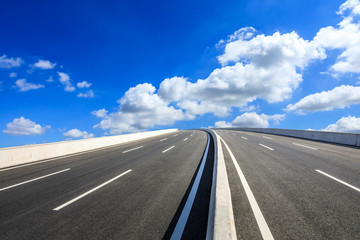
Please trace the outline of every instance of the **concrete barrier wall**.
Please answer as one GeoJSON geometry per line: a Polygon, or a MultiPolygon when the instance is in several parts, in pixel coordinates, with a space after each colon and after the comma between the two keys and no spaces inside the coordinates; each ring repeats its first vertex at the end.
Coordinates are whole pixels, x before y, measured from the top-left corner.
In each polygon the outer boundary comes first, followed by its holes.
{"type": "Polygon", "coordinates": [[[360,146],[360,134],[343,133],[333,132],[314,131],[306,130],[294,130],[284,129],[262,128],[232,128],[233,130],[248,131],[254,132],[274,134],[278,135],[294,137],[307,139],[327,142],[347,145],[356,146],[360,146]]]}
{"type": "Polygon", "coordinates": [[[95,149],[119,144],[156,136],[177,131],[177,129],[169,129],[165,130],[162,130],[129,134],[105,137],[94,138],[77,140],[33,145],[29,145],[17,147],[7,148],[0,148],[0,168],[3,168],[26,163],[62,156],[95,149]]]}

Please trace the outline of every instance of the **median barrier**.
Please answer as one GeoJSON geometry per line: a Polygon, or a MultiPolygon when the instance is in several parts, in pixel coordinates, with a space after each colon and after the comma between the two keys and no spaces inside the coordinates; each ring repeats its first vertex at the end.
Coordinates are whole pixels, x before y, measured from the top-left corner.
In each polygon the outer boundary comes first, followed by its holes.
{"type": "Polygon", "coordinates": [[[306,139],[326,142],[346,145],[355,146],[360,146],[360,134],[347,133],[331,132],[320,131],[304,130],[279,129],[272,128],[226,128],[228,129],[242,131],[246,131],[264,133],[279,135],[293,137],[306,139]]]}
{"type": "Polygon", "coordinates": [[[179,129],[168,129],[164,130],[161,130],[137,133],[120,135],[103,137],[58,142],[43,144],[28,145],[8,148],[0,148],[0,168],[4,168],[27,163],[68,155],[111,146],[156,136],[177,131],[179,129]]]}

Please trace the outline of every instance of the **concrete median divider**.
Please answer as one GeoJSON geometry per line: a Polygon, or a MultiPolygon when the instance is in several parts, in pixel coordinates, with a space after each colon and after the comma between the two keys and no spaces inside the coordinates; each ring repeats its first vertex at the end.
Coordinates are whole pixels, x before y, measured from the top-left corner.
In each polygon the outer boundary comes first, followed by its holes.
{"type": "Polygon", "coordinates": [[[0,168],[4,168],[43,160],[87,151],[111,146],[129,142],[157,136],[177,131],[179,129],[167,129],[165,130],[161,130],[137,133],[120,135],[103,137],[86,139],[68,141],[58,142],[43,144],[29,145],[7,148],[0,148],[0,168]]]}
{"type": "Polygon", "coordinates": [[[306,139],[326,142],[346,145],[355,146],[360,146],[360,134],[345,133],[335,132],[313,131],[309,130],[297,130],[285,129],[263,128],[231,128],[231,130],[235,130],[255,132],[272,134],[286,136],[306,139]]]}
{"type": "Polygon", "coordinates": [[[207,231],[206,240],[237,240],[232,204],[231,195],[226,169],[224,157],[220,140],[215,131],[207,129],[207,130],[212,137],[214,141],[214,165],[212,186],[210,198],[210,202],[208,218],[207,231]]]}

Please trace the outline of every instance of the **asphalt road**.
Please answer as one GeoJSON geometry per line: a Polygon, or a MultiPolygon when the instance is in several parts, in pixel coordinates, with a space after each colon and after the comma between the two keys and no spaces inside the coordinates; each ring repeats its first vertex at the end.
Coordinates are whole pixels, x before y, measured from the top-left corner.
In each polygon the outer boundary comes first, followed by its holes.
{"type": "Polygon", "coordinates": [[[249,189],[245,189],[226,146],[222,142],[232,199],[236,228],[238,239],[261,239],[267,228],[270,233],[265,239],[360,239],[360,149],[337,145],[299,139],[266,134],[235,131],[217,130],[216,132],[227,144],[244,176],[255,200],[249,200],[249,189]],[[257,213],[255,204],[259,207],[257,213]]]}
{"type": "MultiPolygon", "coordinates": [[[[169,238],[176,225],[186,201],[199,168],[207,143],[207,134],[202,131],[192,131],[188,130],[151,138],[100,150],[27,166],[0,171],[0,239],[154,239],[169,238]]],[[[200,194],[196,195],[193,209],[187,221],[194,222],[185,228],[186,236],[203,238],[206,227],[208,205],[207,200],[210,193],[213,160],[209,158],[206,162],[199,189],[200,194]],[[197,225],[195,229],[190,228],[197,225]]]]}

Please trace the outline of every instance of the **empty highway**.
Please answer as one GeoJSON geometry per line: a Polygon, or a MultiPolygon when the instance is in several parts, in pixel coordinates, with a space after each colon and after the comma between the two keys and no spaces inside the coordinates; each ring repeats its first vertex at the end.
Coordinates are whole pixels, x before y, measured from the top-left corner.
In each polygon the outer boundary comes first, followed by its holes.
{"type": "Polygon", "coordinates": [[[359,239],[360,233],[360,148],[351,147],[268,134],[223,129],[215,131],[221,143],[216,152],[214,142],[205,131],[195,130],[180,131],[100,149],[18,166],[0,169],[0,229],[1,239],[181,239],[205,239],[207,229],[214,163],[214,154],[222,148],[231,195],[231,200],[237,239],[359,239]]]}
{"type": "Polygon", "coordinates": [[[356,148],[267,134],[245,132],[225,130],[216,130],[217,134],[223,139],[222,146],[224,152],[233,206],[237,235],[238,239],[291,239],[360,239],[360,150],[356,148]]]}
{"type": "Polygon", "coordinates": [[[0,231],[1,239],[153,239],[170,238],[175,228],[184,236],[204,238],[206,231],[208,204],[203,199],[209,199],[211,183],[202,176],[211,180],[213,159],[201,167],[202,158],[206,149],[208,141],[207,134],[203,131],[180,131],[173,133],[89,152],[23,166],[4,169],[0,169],[0,231]],[[200,187],[194,191],[199,193],[193,203],[195,210],[180,219],[186,223],[198,219],[195,224],[182,225],[178,223],[189,194],[197,173],[199,168],[203,172],[199,179],[200,187]]]}

